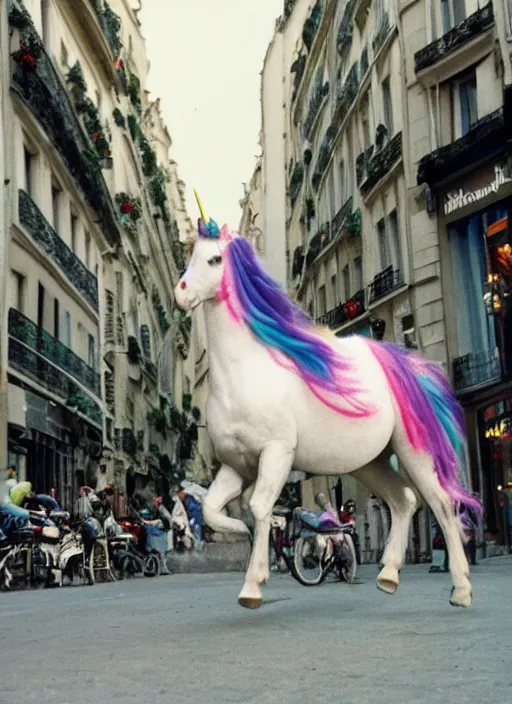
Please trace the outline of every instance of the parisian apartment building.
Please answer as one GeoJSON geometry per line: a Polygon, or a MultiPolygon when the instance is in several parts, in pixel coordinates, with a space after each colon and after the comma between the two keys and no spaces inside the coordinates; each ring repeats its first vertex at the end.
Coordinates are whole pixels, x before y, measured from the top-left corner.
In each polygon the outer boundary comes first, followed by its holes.
{"type": "MultiPolygon", "coordinates": [[[[502,0],[286,0],[263,64],[261,87],[262,117],[259,158],[243,199],[242,233],[251,237],[272,274],[316,321],[329,327],[339,336],[358,334],[406,346],[441,364],[449,375],[466,416],[470,457],[465,483],[483,500],[486,524],[479,541],[489,555],[501,551],[507,540],[502,510],[504,493],[512,487],[512,302],[509,297],[512,272],[512,254],[508,212],[512,189],[510,148],[512,117],[512,1],[502,0]]],[[[302,502],[311,505],[315,491],[330,487],[341,499],[355,498],[366,559],[375,559],[381,539],[383,518],[379,503],[348,476],[335,483],[320,478],[302,482],[302,502]]],[[[422,559],[430,541],[430,521],[424,509],[415,516],[408,559],[422,559]]]]}
{"type": "Polygon", "coordinates": [[[150,497],[168,492],[185,478],[207,483],[211,467],[211,453],[204,425],[207,366],[204,326],[200,319],[183,318],[174,307],[173,290],[183,269],[193,230],[187,211],[177,165],[171,158],[172,140],[162,117],[159,100],[151,99],[146,88],[149,65],[136,3],[120,0],[1,0],[0,5],[1,88],[0,165],[3,197],[0,209],[0,259],[2,270],[0,300],[0,436],[1,468],[11,466],[40,493],[54,492],[63,506],[71,507],[81,485],[100,487],[113,483],[120,505],[137,491],[150,497]]]}

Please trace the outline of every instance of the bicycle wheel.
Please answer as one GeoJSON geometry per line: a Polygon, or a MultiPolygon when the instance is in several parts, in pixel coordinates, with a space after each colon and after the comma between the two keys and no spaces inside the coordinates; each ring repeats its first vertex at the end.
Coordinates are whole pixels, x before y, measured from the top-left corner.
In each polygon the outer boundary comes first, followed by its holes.
{"type": "Polygon", "coordinates": [[[295,543],[293,554],[293,569],[292,574],[299,583],[305,586],[314,586],[319,584],[325,579],[326,573],[324,569],[323,561],[325,550],[322,550],[319,555],[316,546],[316,541],[314,536],[309,536],[305,537],[299,537],[295,543]]]}
{"type": "Polygon", "coordinates": [[[145,560],[144,565],[144,577],[154,577],[159,575],[160,571],[160,562],[157,554],[149,554],[145,560]]]}
{"type": "Polygon", "coordinates": [[[339,554],[338,558],[339,564],[339,579],[348,583],[352,583],[356,575],[357,565],[357,559],[356,552],[353,540],[351,536],[347,534],[345,534],[344,544],[339,549],[339,554]]]}

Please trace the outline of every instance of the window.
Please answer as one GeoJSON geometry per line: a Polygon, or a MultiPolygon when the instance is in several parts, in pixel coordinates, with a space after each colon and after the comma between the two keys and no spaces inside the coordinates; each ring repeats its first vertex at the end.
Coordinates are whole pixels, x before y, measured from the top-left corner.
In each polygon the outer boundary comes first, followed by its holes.
{"type": "Polygon", "coordinates": [[[337,277],[335,273],[331,277],[331,294],[333,305],[334,308],[338,303],[337,281],[337,277]]]}
{"type": "Polygon", "coordinates": [[[52,221],[53,227],[56,232],[59,232],[59,224],[60,208],[61,198],[62,192],[59,186],[54,182],[52,182],[52,221]]]}
{"type": "Polygon", "coordinates": [[[39,328],[43,328],[44,322],[45,293],[44,287],[39,281],[38,288],[38,312],[37,323],[39,328]]]}
{"type": "Polygon", "coordinates": [[[394,130],[393,123],[393,113],[391,93],[390,82],[390,77],[388,76],[382,83],[383,107],[384,121],[388,131],[388,135],[391,139],[394,130]]]}
{"type": "Polygon", "coordinates": [[[333,170],[331,169],[329,176],[328,187],[329,185],[329,199],[330,213],[329,218],[331,221],[337,211],[336,205],[337,201],[336,196],[336,192],[335,175],[333,170]]]}
{"type": "Polygon", "coordinates": [[[49,46],[51,18],[50,20],[50,0],[41,0],[41,8],[42,28],[42,32],[43,42],[46,48],[50,47],[49,46]]]}
{"type": "Polygon", "coordinates": [[[90,333],[88,336],[88,364],[94,371],[96,368],[95,344],[94,338],[90,333]]]}
{"type": "Polygon", "coordinates": [[[353,180],[354,163],[353,150],[352,132],[352,128],[348,128],[346,133],[347,145],[347,155],[346,176],[346,194],[352,194],[354,189],[353,180]]]}
{"type": "Polygon", "coordinates": [[[385,221],[383,217],[377,224],[377,234],[379,250],[380,264],[380,269],[381,271],[387,268],[391,264],[388,243],[386,234],[386,230],[385,221]]]}
{"type": "Polygon", "coordinates": [[[72,251],[76,254],[77,245],[78,217],[72,213],[71,216],[71,247],[72,251]]]}
{"type": "Polygon", "coordinates": [[[13,297],[13,307],[20,312],[24,312],[25,302],[25,289],[26,283],[25,276],[15,270],[11,270],[11,274],[13,282],[13,289],[12,293],[13,297]]]}
{"type": "Polygon", "coordinates": [[[71,318],[70,313],[66,311],[65,315],[64,324],[64,343],[70,350],[72,345],[71,340],[71,318]]]}
{"type": "Polygon", "coordinates": [[[441,14],[443,35],[466,19],[466,15],[465,0],[441,0],[441,14]]]}
{"type": "Polygon", "coordinates": [[[68,68],[69,64],[69,57],[67,49],[64,43],[61,40],[61,47],[60,56],[61,66],[64,68],[68,68]]]}
{"type": "Polygon", "coordinates": [[[397,210],[395,209],[389,214],[389,235],[392,261],[394,268],[400,271],[401,276],[403,276],[403,267],[401,245],[397,210]]]}
{"type": "Polygon", "coordinates": [[[361,114],[361,119],[363,131],[364,149],[368,149],[371,145],[372,141],[371,140],[370,128],[369,115],[369,97],[367,93],[362,101],[361,114]]]}
{"type": "Polygon", "coordinates": [[[83,360],[84,356],[84,339],[85,331],[83,325],[79,322],[77,325],[77,342],[75,346],[76,347],[75,352],[79,352],[78,353],[83,360]]]}
{"type": "Polygon", "coordinates": [[[91,244],[91,239],[89,233],[86,233],[85,238],[85,263],[87,268],[90,268],[90,264],[91,244]]]}
{"type": "Polygon", "coordinates": [[[56,297],[54,300],[54,337],[58,340],[60,337],[60,310],[59,301],[56,297]]]}
{"type": "Polygon", "coordinates": [[[24,150],[24,180],[25,178],[24,188],[27,194],[31,197],[33,196],[33,162],[34,158],[32,153],[25,147],[24,150]]]}
{"type": "Polygon", "coordinates": [[[476,73],[473,71],[463,79],[455,83],[455,105],[458,102],[460,113],[460,128],[456,130],[456,138],[466,135],[478,119],[476,73]]]}
{"type": "Polygon", "coordinates": [[[325,285],[321,285],[318,290],[318,317],[325,315],[327,311],[326,293],[326,289],[325,285]]]}
{"type": "Polygon", "coordinates": [[[363,290],[362,267],[362,258],[359,256],[354,259],[354,287],[356,292],[363,290]]]}
{"type": "Polygon", "coordinates": [[[339,174],[340,192],[339,190],[340,198],[340,203],[342,204],[345,202],[346,198],[345,194],[346,190],[345,191],[346,186],[345,181],[345,164],[343,160],[340,160],[339,174]]]}
{"type": "Polygon", "coordinates": [[[350,276],[349,267],[347,264],[343,269],[342,273],[343,281],[343,298],[346,302],[351,296],[350,281],[350,276]]]}

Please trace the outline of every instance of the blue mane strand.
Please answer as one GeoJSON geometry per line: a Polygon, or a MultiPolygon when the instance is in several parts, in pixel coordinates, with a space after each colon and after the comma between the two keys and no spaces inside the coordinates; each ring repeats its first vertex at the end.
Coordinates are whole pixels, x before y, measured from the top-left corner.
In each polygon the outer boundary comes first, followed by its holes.
{"type": "Polygon", "coordinates": [[[281,352],[294,362],[302,372],[321,381],[323,387],[332,389],[334,379],[333,368],[334,356],[332,347],[313,334],[314,326],[312,322],[282,291],[278,284],[263,270],[250,244],[244,238],[235,238],[228,247],[231,267],[232,283],[245,321],[255,336],[264,344],[281,352]]]}

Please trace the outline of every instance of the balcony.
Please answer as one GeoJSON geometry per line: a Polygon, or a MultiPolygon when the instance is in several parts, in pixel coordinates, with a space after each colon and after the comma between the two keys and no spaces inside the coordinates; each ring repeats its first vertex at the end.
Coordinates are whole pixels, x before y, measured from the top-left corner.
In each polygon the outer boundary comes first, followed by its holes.
{"type": "Polygon", "coordinates": [[[322,177],[329,163],[337,132],[337,128],[331,124],[328,128],[321,144],[317,161],[315,171],[312,177],[312,185],[316,192],[319,187],[322,177]]]}
{"type": "Polygon", "coordinates": [[[293,81],[292,102],[293,104],[298,93],[305,70],[307,61],[307,54],[302,54],[299,58],[295,60],[291,67],[290,72],[295,74],[293,81]]]}
{"type": "Polygon", "coordinates": [[[8,359],[11,369],[18,372],[53,394],[61,398],[67,406],[75,409],[97,425],[102,426],[102,411],[100,405],[86,393],[63,371],[25,344],[11,336],[8,342],[8,359]]]}
{"type": "MultiPolygon", "coordinates": [[[[105,0],[88,0],[97,17],[101,29],[109,46],[114,58],[119,57],[122,47],[122,43],[120,38],[121,24],[120,18],[111,8],[105,0]]],[[[70,4],[78,5],[79,3],[75,2],[70,4]]]]}
{"type": "Polygon", "coordinates": [[[8,316],[8,331],[10,336],[19,341],[72,376],[90,391],[100,398],[101,394],[100,376],[68,347],[42,329],[16,309],[10,308],[8,316]]]}
{"type": "Polygon", "coordinates": [[[27,70],[13,60],[14,69],[11,78],[11,88],[25,102],[48,135],[53,145],[66,165],[78,188],[83,194],[90,207],[97,215],[102,232],[111,246],[116,245],[120,240],[116,217],[110,195],[101,171],[101,165],[98,155],[91,142],[84,132],[80,122],[71,104],[68,94],[47,54],[28,13],[22,5],[17,6],[13,4],[10,8],[9,17],[10,27],[30,35],[31,46],[37,54],[34,70],[27,70]]]}
{"type": "Polygon", "coordinates": [[[353,198],[349,197],[343,205],[338,211],[334,217],[332,221],[331,228],[332,237],[335,238],[339,234],[342,229],[348,222],[349,217],[352,213],[353,202],[353,198]]]}
{"type": "Polygon", "coordinates": [[[453,360],[452,368],[453,370],[453,381],[454,387],[457,392],[465,392],[478,387],[482,387],[494,382],[499,382],[502,376],[500,362],[497,350],[488,350],[478,353],[470,353],[453,360]]]}
{"type": "Polygon", "coordinates": [[[306,20],[303,27],[302,38],[307,50],[310,51],[319,28],[322,15],[324,2],[321,0],[317,0],[317,1],[309,16],[306,20]]]}
{"type": "Polygon", "coordinates": [[[415,53],[414,57],[416,74],[434,65],[455,51],[463,45],[468,43],[482,33],[494,26],[494,18],[492,2],[489,2],[486,6],[471,15],[465,20],[445,34],[439,39],[429,44],[419,51],[415,53]]]}
{"type": "Polygon", "coordinates": [[[455,177],[459,172],[468,171],[475,167],[479,162],[490,159],[494,155],[505,149],[508,134],[504,119],[503,107],[477,121],[466,135],[447,145],[438,149],[422,158],[418,164],[417,183],[419,185],[426,183],[431,186],[440,183],[450,177],[455,177]]]}
{"type": "Polygon", "coordinates": [[[403,275],[400,269],[395,269],[391,266],[389,266],[377,274],[370,285],[370,296],[369,303],[372,304],[382,299],[404,285],[403,275]]]}
{"type": "Polygon", "coordinates": [[[320,226],[310,242],[309,245],[306,256],[306,268],[309,268],[313,263],[322,250],[330,241],[330,222],[325,222],[320,226]]]}
{"type": "Polygon", "coordinates": [[[295,202],[300,192],[301,187],[303,182],[304,172],[304,168],[301,163],[297,163],[294,168],[290,180],[289,189],[289,193],[291,201],[292,207],[295,202]]]}
{"type": "Polygon", "coordinates": [[[336,41],[336,45],[337,51],[343,62],[346,59],[350,51],[353,35],[353,23],[352,14],[357,0],[349,0],[345,8],[338,30],[336,41]]]}
{"type": "Polygon", "coordinates": [[[341,327],[347,323],[357,319],[361,315],[366,312],[365,299],[365,290],[363,289],[356,293],[353,297],[342,303],[324,315],[318,318],[316,322],[320,325],[325,325],[332,329],[336,329],[341,327]]]}
{"type": "Polygon", "coordinates": [[[31,236],[45,252],[49,258],[53,260],[74,287],[96,312],[99,312],[98,291],[98,284],[97,279],[76,256],[53,229],[35,203],[25,191],[20,190],[18,203],[20,224],[28,231],[31,236]]]}
{"type": "Polygon", "coordinates": [[[309,102],[306,117],[303,126],[303,132],[306,139],[310,138],[319,113],[320,109],[329,90],[329,82],[323,82],[323,69],[320,69],[317,74],[312,95],[309,102]]]}
{"type": "Polygon", "coordinates": [[[374,187],[377,183],[387,175],[402,156],[402,134],[400,131],[383,148],[366,161],[366,179],[360,184],[360,189],[363,195],[367,195],[374,187]]]}
{"type": "Polygon", "coordinates": [[[339,90],[336,101],[335,109],[331,125],[336,134],[356,98],[359,88],[358,62],[356,61],[351,67],[345,80],[339,90]]]}
{"type": "Polygon", "coordinates": [[[373,39],[372,44],[374,56],[376,56],[384,44],[389,34],[391,29],[391,25],[388,12],[385,12],[382,17],[379,27],[373,39]]]}

